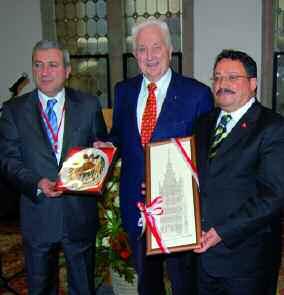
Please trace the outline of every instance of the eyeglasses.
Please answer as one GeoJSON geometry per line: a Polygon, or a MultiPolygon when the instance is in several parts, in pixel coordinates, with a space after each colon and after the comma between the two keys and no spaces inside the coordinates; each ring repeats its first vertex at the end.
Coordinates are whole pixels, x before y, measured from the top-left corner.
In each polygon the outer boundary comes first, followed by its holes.
{"type": "Polygon", "coordinates": [[[220,82],[224,80],[230,82],[230,83],[234,83],[238,81],[243,78],[245,79],[249,79],[252,77],[240,75],[229,75],[227,76],[214,76],[211,78],[209,79],[211,80],[215,83],[216,83],[220,82]]]}

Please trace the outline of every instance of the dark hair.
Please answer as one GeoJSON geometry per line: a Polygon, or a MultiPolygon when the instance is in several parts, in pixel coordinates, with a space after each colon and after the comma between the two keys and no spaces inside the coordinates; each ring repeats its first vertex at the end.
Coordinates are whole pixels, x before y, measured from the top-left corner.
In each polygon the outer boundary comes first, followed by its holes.
{"type": "Polygon", "coordinates": [[[223,59],[227,59],[236,60],[240,62],[241,62],[245,69],[248,76],[248,77],[253,78],[257,78],[257,67],[256,62],[253,60],[254,59],[244,52],[230,49],[223,49],[221,53],[220,52],[216,58],[214,65],[214,72],[218,63],[223,59]]]}

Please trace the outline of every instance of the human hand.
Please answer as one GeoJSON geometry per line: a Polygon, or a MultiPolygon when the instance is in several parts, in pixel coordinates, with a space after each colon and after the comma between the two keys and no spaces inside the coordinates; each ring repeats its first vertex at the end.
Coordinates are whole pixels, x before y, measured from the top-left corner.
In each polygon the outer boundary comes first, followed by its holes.
{"type": "Polygon", "coordinates": [[[110,142],[96,141],[93,143],[93,147],[96,148],[101,148],[112,147],[113,149],[114,145],[110,142]]]}
{"type": "Polygon", "coordinates": [[[61,195],[62,193],[62,191],[57,191],[55,187],[56,183],[57,182],[50,181],[50,180],[46,178],[42,178],[38,183],[38,188],[48,197],[57,197],[61,195]]]}
{"type": "Polygon", "coordinates": [[[213,227],[207,232],[202,232],[201,243],[201,247],[193,250],[196,253],[202,253],[206,252],[209,248],[213,247],[221,241],[221,238],[213,227]]]}

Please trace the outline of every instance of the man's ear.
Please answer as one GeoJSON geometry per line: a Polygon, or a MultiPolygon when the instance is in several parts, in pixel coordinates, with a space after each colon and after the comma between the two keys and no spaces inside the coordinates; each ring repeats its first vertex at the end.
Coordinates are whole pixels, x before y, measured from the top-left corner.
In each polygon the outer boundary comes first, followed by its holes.
{"type": "Polygon", "coordinates": [[[169,59],[171,62],[172,58],[173,49],[172,45],[169,49],[169,59]]]}
{"type": "Polygon", "coordinates": [[[66,79],[68,79],[71,72],[71,65],[68,65],[66,68],[66,79]]]}
{"type": "Polygon", "coordinates": [[[132,53],[137,60],[136,52],[137,51],[133,50],[132,53]]]}
{"type": "Polygon", "coordinates": [[[255,93],[257,88],[257,79],[255,78],[250,78],[249,82],[250,80],[250,87],[252,92],[255,93]]]}

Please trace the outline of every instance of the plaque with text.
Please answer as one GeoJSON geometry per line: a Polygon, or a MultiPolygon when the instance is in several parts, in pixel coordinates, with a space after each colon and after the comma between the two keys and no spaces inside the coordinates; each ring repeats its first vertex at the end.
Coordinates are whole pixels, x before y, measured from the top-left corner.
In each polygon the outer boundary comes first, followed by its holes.
{"type": "MultiPolygon", "coordinates": [[[[197,173],[192,172],[196,171],[196,158],[194,137],[187,137],[174,140],[170,140],[148,144],[146,150],[146,206],[150,206],[158,199],[162,200],[161,209],[158,214],[152,216],[160,239],[162,243],[170,253],[189,250],[200,247],[201,230],[200,209],[197,173]]],[[[147,238],[147,255],[165,253],[161,248],[152,230],[147,226],[146,236],[147,238]]],[[[154,209],[149,211],[158,211],[154,209]]]]}

